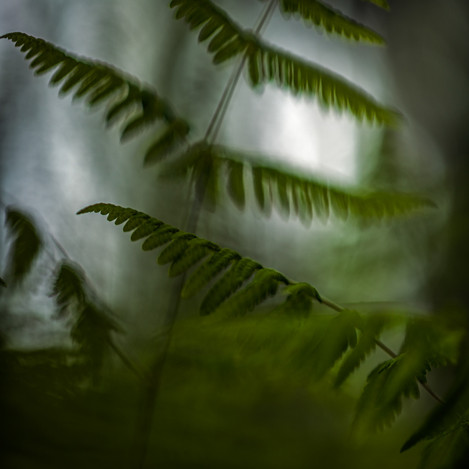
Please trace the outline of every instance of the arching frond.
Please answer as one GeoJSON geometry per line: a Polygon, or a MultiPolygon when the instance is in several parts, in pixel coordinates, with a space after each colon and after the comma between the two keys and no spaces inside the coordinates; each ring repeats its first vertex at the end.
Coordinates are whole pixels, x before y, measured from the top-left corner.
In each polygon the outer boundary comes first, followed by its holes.
{"type": "Polygon", "coordinates": [[[275,207],[278,212],[286,217],[293,213],[307,226],[313,219],[326,220],[332,215],[340,219],[352,218],[366,220],[379,220],[406,215],[425,208],[434,207],[433,201],[414,194],[355,191],[330,185],[313,178],[292,171],[280,165],[275,167],[266,163],[270,159],[265,156],[249,154],[220,145],[210,145],[205,142],[198,142],[162,169],[162,175],[177,176],[193,170],[197,174],[203,174],[206,181],[212,178],[216,181],[225,176],[227,180],[228,193],[239,208],[244,208],[248,185],[253,184],[253,192],[259,207],[266,215],[270,214],[271,207],[275,207]]]}
{"type": "Polygon", "coordinates": [[[346,16],[339,11],[321,2],[314,0],[280,0],[280,6],[283,11],[288,14],[297,14],[303,18],[307,23],[311,23],[320,27],[330,33],[334,33],[359,41],[365,41],[376,44],[383,44],[384,40],[379,34],[367,27],[346,16]]]}
{"type": "Polygon", "coordinates": [[[249,31],[243,29],[232,20],[227,13],[217,7],[209,0],[173,0],[170,5],[176,8],[176,17],[185,19],[192,29],[203,26],[199,36],[199,41],[204,41],[212,37],[207,50],[213,54],[214,63],[219,64],[237,55],[247,54],[250,84],[254,87],[264,83],[272,82],[283,88],[289,89],[293,94],[316,97],[321,105],[327,109],[332,108],[339,112],[348,111],[357,119],[382,124],[394,124],[398,119],[398,113],[381,105],[364,91],[340,76],[320,66],[302,59],[268,44],[249,31]]]}
{"type": "Polygon", "coordinates": [[[244,314],[275,294],[280,286],[289,286],[287,301],[296,295],[302,294],[310,300],[322,301],[319,295],[313,286],[303,283],[296,287],[296,283],[291,281],[275,270],[266,268],[254,260],[243,257],[233,250],[223,249],[215,243],[199,238],[193,234],[184,232],[161,221],[150,217],[144,213],[110,204],[100,203],[86,207],[78,212],[79,214],[94,212],[106,215],[108,219],[118,225],[125,222],[124,231],[134,231],[130,240],[145,239],[142,245],[143,250],[150,250],[166,245],[158,257],[158,264],[170,264],[169,274],[174,276],[186,272],[192,267],[201,262],[187,279],[181,294],[186,298],[197,293],[210,282],[214,282],[202,300],[200,312],[203,316],[220,309],[227,315],[244,314]]]}
{"type": "Polygon", "coordinates": [[[327,109],[332,108],[340,112],[346,111],[352,114],[359,121],[366,120],[371,123],[385,124],[390,125],[395,124],[399,119],[398,113],[383,106],[363,90],[339,75],[323,67],[295,56],[288,52],[283,51],[253,38],[247,50],[249,76],[251,85],[255,87],[261,84],[272,82],[278,86],[289,90],[295,95],[303,95],[315,97],[323,108],[327,109]]]}
{"type": "Polygon", "coordinates": [[[54,283],[51,295],[56,297],[56,302],[59,309],[58,316],[63,316],[68,306],[74,302],[80,304],[85,301],[86,296],[85,289],[85,281],[83,273],[80,267],[69,262],[62,262],[58,270],[54,283]]]}
{"type": "Polygon", "coordinates": [[[13,239],[13,242],[10,249],[7,271],[11,276],[13,283],[20,282],[29,272],[35,259],[40,251],[43,243],[32,218],[21,212],[7,207],[6,214],[6,223],[13,239]]]}
{"type": "Polygon", "coordinates": [[[60,85],[60,94],[73,92],[74,98],[84,98],[89,106],[95,107],[107,104],[106,119],[107,124],[122,122],[121,139],[125,140],[158,121],[164,122],[170,125],[170,129],[165,136],[164,141],[157,146],[156,142],[152,145],[153,149],[149,151],[154,159],[159,150],[165,152],[168,148],[184,138],[190,130],[186,122],[176,117],[169,104],[154,91],[142,85],[135,79],[104,63],[76,56],[42,39],[19,32],[15,32],[0,36],[11,41],[25,54],[25,58],[30,61],[30,67],[39,75],[56,69],[50,80],[51,85],[60,85]]]}
{"type": "Polygon", "coordinates": [[[347,378],[351,374],[357,369],[366,358],[376,347],[376,341],[389,318],[383,315],[373,315],[369,317],[362,318],[359,326],[360,332],[356,346],[347,353],[338,371],[335,381],[335,386],[340,386],[347,378]]]}
{"type": "Polygon", "coordinates": [[[373,4],[377,6],[386,10],[390,10],[390,6],[389,5],[388,0],[362,0],[373,4]]]}

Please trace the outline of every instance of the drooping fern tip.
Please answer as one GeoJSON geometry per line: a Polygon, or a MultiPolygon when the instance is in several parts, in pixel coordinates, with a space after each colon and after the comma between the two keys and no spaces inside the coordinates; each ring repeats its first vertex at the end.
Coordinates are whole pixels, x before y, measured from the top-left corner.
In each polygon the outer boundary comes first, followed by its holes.
{"type": "Polygon", "coordinates": [[[168,102],[147,86],[141,85],[137,79],[106,63],[77,56],[66,51],[43,39],[34,37],[21,32],[11,32],[0,37],[9,40],[25,54],[25,59],[30,61],[30,66],[37,76],[55,70],[49,82],[51,86],[60,86],[59,93],[64,94],[72,92],[75,99],[83,98],[90,107],[95,107],[107,104],[105,119],[107,124],[112,125],[118,122],[122,122],[121,135],[121,140],[126,140],[158,122],[168,125],[170,132],[163,132],[151,145],[149,151],[154,159],[159,145],[163,147],[163,152],[185,138],[189,132],[190,128],[187,122],[176,116],[168,102]],[[162,137],[164,142],[159,142],[162,137]]]}

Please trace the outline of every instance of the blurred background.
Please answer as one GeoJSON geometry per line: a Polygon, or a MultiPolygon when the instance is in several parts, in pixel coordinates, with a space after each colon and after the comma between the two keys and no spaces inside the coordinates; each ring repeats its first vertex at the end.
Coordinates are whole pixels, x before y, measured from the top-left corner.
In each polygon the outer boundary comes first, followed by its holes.
{"type": "MultiPolygon", "coordinates": [[[[217,141],[266,156],[324,180],[348,186],[421,193],[432,198],[439,207],[407,219],[371,225],[333,219],[304,227],[293,215],[287,220],[274,211],[268,219],[258,211],[253,200],[242,213],[227,197],[221,197],[215,209],[202,209],[197,234],[242,253],[299,281],[309,282],[326,296],[343,305],[361,310],[441,314],[449,308],[468,311],[465,267],[467,257],[467,185],[468,57],[469,9],[465,0],[438,1],[392,0],[390,13],[360,0],[329,3],[385,36],[387,48],[349,42],[275,13],[265,32],[266,40],[342,74],[387,105],[399,109],[406,118],[398,128],[389,129],[357,123],[350,116],[323,112],[314,101],[296,98],[271,86],[254,92],[242,76],[217,141]]],[[[9,284],[7,265],[11,242],[4,224],[6,206],[31,215],[43,240],[44,249],[21,286],[3,289],[0,297],[1,331],[5,351],[2,393],[4,468],[95,467],[131,467],[143,386],[110,349],[104,357],[99,383],[85,392],[80,368],[69,354],[71,318],[57,317],[50,279],[64,253],[82,268],[91,287],[122,329],[113,340],[142,369],[152,360],[175,281],[123,233],[99,216],[74,216],[79,209],[96,202],[108,202],[140,210],[181,228],[186,217],[187,187],[157,178],[157,170],[142,166],[148,135],[120,145],[118,129],[106,130],[101,111],[93,112],[47,86],[51,74],[34,77],[20,52],[6,40],[0,41],[0,275],[9,284]]],[[[197,299],[183,302],[184,319],[176,326],[156,404],[147,467],[307,468],[316,465],[331,467],[416,467],[420,448],[399,456],[403,432],[409,432],[417,418],[434,404],[427,396],[405,406],[405,413],[391,430],[357,440],[349,430],[357,395],[369,369],[387,357],[379,353],[341,391],[331,391],[328,381],[312,382],[305,362],[297,366],[284,344],[302,339],[296,328],[276,319],[249,318],[229,327],[212,319],[196,318],[197,299]]],[[[19,31],[42,38],[76,54],[109,63],[157,89],[193,127],[193,141],[203,135],[234,65],[214,67],[205,49],[183,22],[175,21],[167,1],[153,0],[40,0],[3,0],[0,4],[0,34],[19,31]]],[[[251,29],[264,4],[253,0],[219,0],[218,4],[246,27],[251,29]]],[[[393,333],[387,339],[398,349],[400,333],[393,333]]],[[[435,381],[432,385],[443,390],[446,384],[435,381]]]]}

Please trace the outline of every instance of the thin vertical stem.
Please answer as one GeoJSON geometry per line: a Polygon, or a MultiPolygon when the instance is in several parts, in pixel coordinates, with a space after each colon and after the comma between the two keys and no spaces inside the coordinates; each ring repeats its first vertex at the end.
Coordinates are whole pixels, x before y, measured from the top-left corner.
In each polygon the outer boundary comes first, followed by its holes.
{"type": "MultiPolygon", "coordinates": [[[[137,469],[143,469],[147,457],[152,423],[157,398],[161,383],[162,373],[171,343],[173,330],[180,306],[181,294],[185,279],[185,273],[180,278],[176,287],[172,292],[164,326],[165,330],[160,343],[161,348],[158,352],[148,374],[148,380],[141,407],[140,419],[138,423],[134,446],[136,466],[137,469]]],[[[227,83],[205,134],[205,141],[210,138],[215,139],[245,64],[247,58],[245,54],[227,83]]],[[[202,181],[192,181],[196,189],[196,193],[184,229],[189,232],[196,231],[201,208],[205,195],[206,184],[202,181]]],[[[270,18],[278,0],[271,0],[260,16],[255,30],[256,34],[260,32],[270,18]]],[[[207,174],[202,174],[201,178],[206,178],[207,174]]]]}
{"type": "MultiPolygon", "coordinates": [[[[220,100],[209,124],[205,136],[205,140],[211,139],[214,142],[225,116],[227,110],[247,59],[247,54],[245,53],[229,79],[226,85],[220,100]]],[[[255,34],[260,34],[272,15],[277,4],[277,0],[271,0],[260,16],[254,31],[255,34]]]]}

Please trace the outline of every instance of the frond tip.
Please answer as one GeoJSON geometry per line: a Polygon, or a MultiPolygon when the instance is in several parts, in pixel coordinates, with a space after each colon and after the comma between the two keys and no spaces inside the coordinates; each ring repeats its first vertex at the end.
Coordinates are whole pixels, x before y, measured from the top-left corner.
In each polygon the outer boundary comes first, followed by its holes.
{"type": "Polygon", "coordinates": [[[301,297],[303,304],[321,300],[316,290],[310,284],[293,282],[276,270],[267,268],[252,259],[243,257],[235,251],[221,247],[214,243],[178,229],[136,210],[105,203],[99,203],[83,208],[78,214],[94,212],[103,214],[117,225],[124,223],[123,230],[127,232],[133,231],[131,241],[143,240],[142,250],[151,250],[165,246],[158,258],[158,264],[170,264],[169,272],[170,276],[180,275],[194,269],[187,277],[181,294],[184,299],[196,294],[210,283],[212,284],[202,300],[200,312],[203,316],[219,311],[227,315],[243,315],[277,293],[279,287],[283,287],[288,296],[286,303],[290,306],[296,303],[291,300],[301,297]]]}
{"type": "Polygon", "coordinates": [[[281,0],[280,5],[283,12],[287,14],[297,14],[303,18],[305,22],[313,24],[325,30],[329,33],[334,33],[358,41],[365,41],[376,44],[383,44],[384,40],[379,34],[367,27],[344,15],[339,11],[321,2],[313,0],[281,0]]]}

